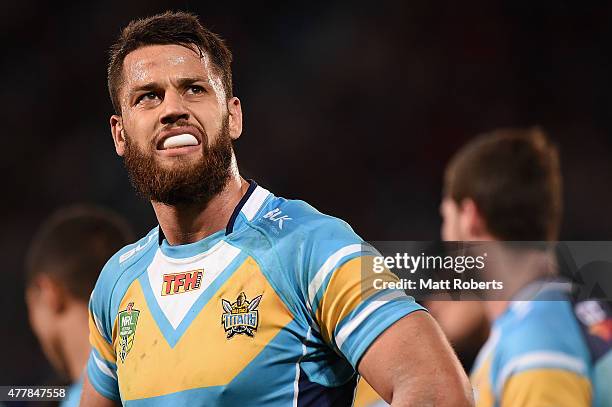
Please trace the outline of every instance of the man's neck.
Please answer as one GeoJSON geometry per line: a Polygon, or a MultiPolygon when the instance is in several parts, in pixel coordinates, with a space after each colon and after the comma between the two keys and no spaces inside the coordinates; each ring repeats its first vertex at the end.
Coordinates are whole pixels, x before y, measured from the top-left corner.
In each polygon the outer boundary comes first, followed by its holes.
{"type": "Polygon", "coordinates": [[[63,356],[65,372],[73,383],[81,379],[83,375],[90,352],[88,322],[88,311],[87,302],[74,300],[70,306],[64,318],[58,323],[61,325],[60,332],[62,333],[61,342],[61,353],[63,356]]]}
{"type": "Polygon", "coordinates": [[[248,189],[249,184],[237,174],[233,174],[222,191],[205,204],[182,205],[172,206],[157,202],[152,202],[153,208],[155,212],[160,226],[166,239],[170,245],[178,245],[192,243],[200,240],[226,227],[234,209],[248,189]]]}
{"type": "Polygon", "coordinates": [[[554,254],[548,251],[530,250],[508,251],[502,248],[499,250],[493,250],[489,249],[489,252],[495,251],[496,261],[495,265],[487,268],[487,278],[492,280],[503,281],[504,289],[498,292],[488,292],[487,300],[485,304],[487,317],[491,323],[504,313],[513,301],[520,301],[526,299],[516,298],[517,294],[526,287],[535,281],[545,278],[551,277],[555,275],[555,263],[554,254]]]}
{"type": "Polygon", "coordinates": [[[507,309],[510,304],[510,301],[484,301],[485,309],[485,313],[486,317],[489,322],[489,324],[493,324],[507,309]]]}

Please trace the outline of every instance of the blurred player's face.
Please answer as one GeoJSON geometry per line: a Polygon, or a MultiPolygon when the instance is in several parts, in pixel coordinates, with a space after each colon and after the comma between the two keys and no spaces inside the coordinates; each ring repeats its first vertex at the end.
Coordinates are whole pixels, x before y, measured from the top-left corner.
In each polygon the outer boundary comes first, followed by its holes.
{"type": "Polygon", "coordinates": [[[206,54],[202,57],[198,50],[176,45],[155,45],[140,48],[127,55],[124,61],[123,82],[120,92],[122,115],[111,117],[111,127],[117,153],[125,158],[125,164],[134,185],[141,195],[150,200],[172,205],[198,203],[205,203],[222,190],[230,176],[233,165],[232,140],[238,138],[242,129],[241,105],[237,98],[227,99],[220,77],[206,54]]]}
{"type": "Polygon", "coordinates": [[[26,302],[28,310],[29,319],[32,329],[38,340],[45,355],[55,369],[63,373],[68,373],[61,354],[61,347],[59,343],[58,325],[59,317],[58,306],[59,308],[59,289],[53,281],[44,275],[40,275],[26,288],[26,302]]]}
{"type": "Polygon", "coordinates": [[[441,231],[441,236],[443,241],[490,241],[495,239],[488,231],[486,224],[475,203],[472,199],[464,199],[459,205],[453,198],[445,197],[441,203],[440,210],[443,221],[441,231]]]}
{"type": "Polygon", "coordinates": [[[443,220],[442,224],[441,235],[443,241],[458,241],[463,240],[460,224],[460,209],[456,202],[453,199],[445,197],[442,202],[440,208],[441,215],[443,220]]]}

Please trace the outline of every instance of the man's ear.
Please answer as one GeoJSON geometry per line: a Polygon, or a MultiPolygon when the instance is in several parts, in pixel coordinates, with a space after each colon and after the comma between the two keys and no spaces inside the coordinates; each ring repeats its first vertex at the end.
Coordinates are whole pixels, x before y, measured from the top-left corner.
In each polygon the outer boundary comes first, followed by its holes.
{"type": "Polygon", "coordinates": [[[229,133],[232,140],[235,140],[239,138],[242,132],[243,119],[242,118],[241,102],[237,97],[233,97],[229,99],[227,104],[229,115],[229,133]]]}
{"type": "Polygon", "coordinates": [[[110,119],[111,134],[112,136],[116,151],[119,156],[123,156],[125,152],[125,130],[124,132],[122,117],[118,115],[112,115],[110,119]]]}
{"type": "Polygon", "coordinates": [[[47,309],[53,313],[62,313],[66,307],[68,299],[68,294],[64,288],[54,279],[46,274],[42,273],[35,277],[32,283],[36,287],[34,289],[39,300],[47,309]]]}
{"type": "Polygon", "coordinates": [[[492,238],[488,230],[485,219],[480,212],[475,202],[469,198],[465,198],[460,205],[460,226],[463,230],[466,237],[471,241],[491,240],[492,238]]]}

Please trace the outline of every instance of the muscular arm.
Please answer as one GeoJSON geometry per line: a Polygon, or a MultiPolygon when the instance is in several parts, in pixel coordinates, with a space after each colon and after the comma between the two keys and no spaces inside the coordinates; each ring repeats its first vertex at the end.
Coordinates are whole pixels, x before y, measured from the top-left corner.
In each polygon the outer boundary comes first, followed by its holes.
{"type": "Polygon", "coordinates": [[[81,407],[114,407],[120,405],[114,401],[107,398],[101,395],[94,389],[86,375],[83,386],[82,394],[80,404],[81,407]]]}
{"type": "Polygon", "coordinates": [[[376,339],[364,355],[358,367],[359,372],[386,401],[394,406],[412,406],[461,407],[474,405],[471,386],[459,362],[439,327],[427,312],[414,312],[399,320],[376,339]]]}

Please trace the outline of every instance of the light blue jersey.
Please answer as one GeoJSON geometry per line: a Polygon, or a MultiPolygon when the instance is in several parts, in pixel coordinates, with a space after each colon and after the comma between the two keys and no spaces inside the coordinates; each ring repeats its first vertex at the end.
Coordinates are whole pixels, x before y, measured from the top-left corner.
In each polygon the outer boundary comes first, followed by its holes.
{"type": "Polygon", "coordinates": [[[71,384],[67,390],[66,397],[60,402],[59,407],[78,407],[80,402],[83,384],[83,378],[82,378],[76,382],[71,384]]]}
{"type": "MultiPolygon", "coordinates": [[[[88,378],[100,394],[128,405],[165,406],[263,405],[278,406],[338,406],[351,404],[357,379],[357,367],[366,350],[380,334],[402,317],[422,308],[402,291],[367,289],[362,272],[377,254],[343,221],[320,213],[304,202],[280,198],[251,182],[250,189],[235,209],[227,228],[192,244],[171,247],[156,228],[141,240],[119,251],[104,267],[90,301],[90,337],[93,349],[88,365],[88,378]]],[[[382,274],[383,278],[394,279],[391,274],[382,274]]]]}
{"type": "Polygon", "coordinates": [[[471,377],[478,407],[532,406],[583,407],[595,406],[599,407],[612,406],[612,314],[608,303],[593,300],[589,301],[573,302],[568,292],[569,284],[556,282],[552,283],[536,283],[523,291],[535,290],[535,296],[529,295],[529,301],[513,301],[507,311],[494,322],[490,337],[478,356],[471,377]]]}

